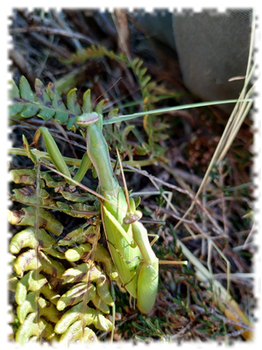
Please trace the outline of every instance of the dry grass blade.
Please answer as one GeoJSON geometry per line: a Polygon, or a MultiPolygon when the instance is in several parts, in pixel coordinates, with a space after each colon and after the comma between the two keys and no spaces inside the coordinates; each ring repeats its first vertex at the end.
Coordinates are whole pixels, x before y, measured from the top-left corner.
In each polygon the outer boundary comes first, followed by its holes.
{"type": "MultiPolygon", "coordinates": [[[[246,92],[247,88],[253,76],[256,67],[254,64],[249,72],[247,69],[247,73],[244,85],[238,100],[231,114],[227,124],[219,142],[211,160],[207,170],[199,188],[196,194],[197,199],[201,193],[210,180],[210,173],[214,166],[219,164],[223,159],[231,146],[246,116],[250,110],[253,103],[254,102],[249,100],[254,92],[254,87],[253,85],[247,93],[246,92]]],[[[194,201],[186,212],[183,217],[184,218],[191,212],[195,205],[195,202],[194,201]]],[[[253,24],[251,36],[251,50],[253,46],[254,27],[254,24],[253,24]]],[[[175,227],[175,229],[178,228],[181,223],[182,222],[178,222],[175,227]]],[[[250,63],[250,58],[248,64],[248,70],[250,63]]],[[[251,56],[252,49],[250,53],[251,56]]]]}
{"type": "Polygon", "coordinates": [[[118,45],[121,51],[127,56],[130,61],[131,59],[129,44],[129,30],[128,25],[127,14],[125,10],[121,9],[115,9],[113,14],[113,18],[115,23],[118,35],[118,45]]]}
{"type": "MultiPolygon", "coordinates": [[[[210,180],[210,175],[212,168],[223,160],[232,144],[241,126],[252,106],[252,101],[243,101],[243,99],[249,99],[252,95],[254,91],[254,85],[247,91],[248,86],[253,76],[255,68],[254,64],[250,70],[251,61],[251,57],[253,50],[254,26],[254,20],[251,32],[251,40],[249,58],[247,66],[246,77],[244,85],[238,100],[232,112],[222,136],[217,146],[201,184],[194,198],[198,198],[210,180]]],[[[226,289],[222,286],[220,282],[214,279],[214,275],[207,270],[203,265],[186,247],[182,242],[177,239],[177,243],[182,249],[184,254],[187,258],[195,267],[198,278],[203,282],[212,281],[212,285],[215,299],[217,304],[227,317],[238,322],[240,320],[250,328],[251,324],[248,318],[242,311],[237,303],[232,298],[226,289]]],[[[244,327],[236,326],[237,329],[246,329],[241,335],[247,340],[252,338],[253,334],[251,330],[244,327]]],[[[194,201],[184,215],[182,219],[185,219],[195,206],[196,202],[194,201]]],[[[175,227],[176,230],[183,221],[181,219],[175,227]]],[[[225,258],[225,257],[220,250],[220,255],[225,258]]],[[[227,264],[227,272],[228,270],[228,262],[227,264]]],[[[229,279],[229,273],[227,273],[228,277],[229,279]]],[[[210,239],[208,242],[212,242],[210,239]]]]}
{"type": "MultiPolygon", "coordinates": [[[[220,282],[214,279],[214,277],[204,266],[187,248],[178,238],[177,243],[182,249],[183,253],[190,262],[194,265],[198,279],[203,282],[212,281],[213,293],[214,298],[217,304],[223,313],[229,318],[239,322],[240,321],[246,325],[251,328],[252,326],[248,318],[241,309],[234,299],[230,295],[220,282]]],[[[241,335],[247,340],[253,339],[253,332],[250,330],[245,330],[241,335]]],[[[241,327],[236,327],[237,329],[241,329],[241,327]]]]}

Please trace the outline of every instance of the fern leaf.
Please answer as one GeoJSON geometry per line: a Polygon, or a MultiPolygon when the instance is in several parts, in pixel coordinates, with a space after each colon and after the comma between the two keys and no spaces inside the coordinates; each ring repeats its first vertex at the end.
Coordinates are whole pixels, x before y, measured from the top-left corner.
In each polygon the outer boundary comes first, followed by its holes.
{"type": "MultiPolygon", "coordinates": [[[[105,275],[99,268],[99,267],[93,264],[92,265],[88,263],[84,263],[72,268],[66,270],[62,277],[64,283],[74,283],[78,282],[83,281],[87,282],[88,278],[90,282],[96,282],[96,288],[97,296],[101,298],[103,302],[113,307],[114,302],[112,297],[110,293],[110,289],[109,282],[105,275]]],[[[93,294],[91,298],[93,302],[93,294]]]]}
{"type": "Polygon", "coordinates": [[[9,115],[12,117],[16,117],[20,115],[23,118],[28,118],[37,116],[45,120],[49,120],[53,118],[62,125],[66,124],[68,130],[72,130],[75,132],[78,126],[75,122],[76,116],[81,115],[82,111],[80,106],[77,102],[76,89],[72,89],[67,95],[67,106],[63,101],[61,96],[54,84],[50,83],[46,88],[39,79],[36,79],[35,84],[35,94],[32,90],[26,78],[25,77],[21,77],[18,87],[13,80],[11,83],[11,89],[9,93],[9,96],[13,103],[9,108],[9,115]]]}
{"type": "Polygon", "coordinates": [[[68,291],[60,297],[60,298],[57,303],[57,309],[61,311],[62,310],[64,310],[67,306],[71,306],[77,304],[84,299],[87,304],[95,295],[96,288],[91,284],[89,286],[87,283],[83,282],[75,285],[68,291]]]}
{"type": "Polygon", "coordinates": [[[36,175],[35,170],[31,169],[14,169],[9,172],[11,175],[12,181],[17,184],[23,184],[30,185],[34,185],[36,180],[36,175]]]}
{"type": "Polygon", "coordinates": [[[91,249],[91,245],[88,243],[84,244],[80,245],[82,246],[75,247],[66,251],[65,254],[66,259],[69,261],[77,261],[85,256],[89,253],[91,249]]]}
{"type": "Polygon", "coordinates": [[[32,312],[39,312],[40,317],[44,317],[48,322],[57,323],[59,320],[61,316],[59,312],[54,305],[49,302],[48,302],[43,298],[38,295],[38,293],[33,292],[29,292],[31,293],[28,293],[26,299],[23,304],[19,305],[17,309],[17,313],[18,319],[21,324],[23,324],[28,314],[32,312]]]}
{"type": "Polygon", "coordinates": [[[28,290],[33,291],[38,291],[48,282],[46,278],[42,275],[34,271],[30,271],[20,279],[17,284],[16,289],[15,295],[15,299],[18,305],[20,305],[24,303],[26,299],[27,293],[28,290]]]}
{"type": "Polygon", "coordinates": [[[22,248],[27,248],[38,249],[40,248],[47,253],[51,255],[59,258],[63,258],[64,254],[57,252],[53,247],[56,242],[45,230],[40,229],[36,232],[35,228],[31,227],[27,227],[27,228],[17,233],[11,240],[9,245],[9,249],[12,254],[18,254],[22,248]]]}
{"type": "Polygon", "coordinates": [[[9,109],[9,115],[11,116],[15,116],[23,110],[24,106],[22,103],[18,102],[15,102],[20,100],[20,96],[19,89],[13,80],[10,81],[11,87],[11,88],[9,91],[9,99],[14,103],[10,105],[8,109],[9,109]]]}
{"type": "Polygon", "coordinates": [[[44,320],[42,318],[38,319],[37,312],[33,312],[29,314],[24,323],[20,326],[16,334],[16,341],[22,345],[24,345],[35,335],[34,339],[38,339],[41,337],[46,338],[44,339],[50,340],[55,337],[55,334],[51,325],[44,320]]]}
{"type": "MultiPolygon", "coordinates": [[[[49,208],[65,212],[70,210],[69,216],[74,211],[94,210],[94,206],[88,206],[86,202],[93,202],[95,198],[79,191],[69,193],[65,181],[51,175],[46,171],[41,173],[37,178],[35,169],[13,169],[12,174],[14,181],[18,186],[13,191],[11,200],[31,206],[23,207],[19,210],[9,211],[9,220],[10,224],[28,226],[11,237],[9,248],[10,252],[15,255],[12,264],[15,275],[10,278],[10,287],[14,292],[17,305],[14,311],[20,324],[15,334],[15,340],[21,344],[33,341],[50,341],[55,339],[67,344],[75,340],[88,341],[97,341],[96,333],[87,326],[91,324],[93,329],[107,331],[112,329],[112,323],[102,314],[109,314],[114,301],[110,295],[108,276],[117,279],[117,273],[107,250],[96,242],[100,237],[100,222],[97,218],[89,227],[86,223],[66,235],[61,241],[57,241],[52,235],[60,235],[64,229],[62,224],[51,214],[49,208]],[[68,256],[80,261],[72,268],[66,270],[69,264],[65,261],[68,256]],[[61,192],[63,201],[58,202],[53,199],[56,192],[61,192]],[[77,243],[78,246],[67,250],[63,249],[59,251],[59,246],[69,246],[77,243]],[[39,198],[36,197],[36,181],[40,181],[39,198]],[[96,264],[101,261],[106,267],[106,273],[96,264]],[[36,212],[35,205],[44,205],[45,209],[40,207],[36,212]],[[89,307],[89,301],[95,309],[89,307]],[[80,258],[88,262],[82,263],[80,258]],[[37,221],[39,228],[35,227],[37,221]],[[92,251],[92,260],[90,255],[92,251]]],[[[32,157],[31,150],[25,137],[28,157],[32,157]]],[[[76,97],[72,92],[70,106],[71,110],[76,97]]],[[[47,98],[44,94],[42,98],[36,97],[45,102],[47,98]]],[[[79,214],[79,217],[89,217],[89,214],[79,214]]],[[[32,158],[36,168],[38,159],[32,158]]],[[[43,85],[39,84],[39,90],[43,89],[43,85]]]]}
{"type": "Polygon", "coordinates": [[[71,325],[77,321],[81,320],[83,324],[87,326],[93,324],[96,328],[104,331],[108,331],[112,329],[112,325],[111,321],[104,317],[101,312],[84,305],[85,303],[81,302],[71,308],[66,312],[64,314],[56,325],[55,328],[55,332],[59,334],[63,334],[71,325]],[[82,313],[82,310],[85,310],[85,314],[82,313]]]}
{"type": "Polygon", "coordinates": [[[91,113],[92,111],[92,107],[91,90],[89,89],[84,93],[83,98],[83,112],[86,113],[91,113]]]}
{"type": "Polygon", "coordinates": [[[22,76],[20,80],[20,84],[19,85],[21,97],[24,103],[24,107],[21,113],[21,117],[28,118],[33,116],[36,115],[39,110],[39,107],[36,103],[35,95],[34,94],[26,78],[22,76]]]}
{"type": "Polygon", "coordinates": [[[68,345],[72,342],[79,340],[83,342],[94,342],[98,341],[98,340],[95,334],[90,328],[86,327],[83,329],[82,325],[82,321],[79,320],[72,324],[62,335],[60,339],[60,342],[66,344],[64,345],[68,345]]]}
{"type": "MultiPolygon", "coordinates": [[[[89,228],[85,230],[84,229],[83,227],[80,227],[76,229],[67,234],[63,239],[59,240],[59,246],[70,246],[75,244],[76,243],[83,243],[87,240],[85,239],[86,231],[91,228],[89,228]]],[[[94,233],[93,231],[92,229],[92,233],[94,233]]],[[[92,227],[91,225],[90,227],[92,227]]]]}
{"type": "Polygon", "coordinates": [[[109,307],[104,301],[104,300],[97,294],[93,297],[92,302],[96,308],[106,314],[109,314],[110,313],[110,309],[109,307]]]}
{"type": "MultiPolygon", "coordinates": [[[[22,210],[14,211],[8,211],[8,220],[10,224],[15,225],[23,225],[35,227],[36,217],[35,208],[31,207],[27,207],[25,208],[20,209],[22,210]]],[[[62,233],[63,229],[63,225],[57,220],[46,210],[42,208],[39,208],[39,227],[44,228],[49,231],[55,235],[59,235],[62,233]]]]}
{"type": "Polygon", "coordinates": [[[51,108],[51,101],[47,92],[45,88],[43,83],[38,79],[36,79],[35,82],[35,92],[37,101],[42,105],[40,112],[39,111],[38,116],[42,118],[44,120],[48,120],[52,118],[55,114],[55,110],[51,108]]]}
{"type": "Polygon", "coordinates": [[[61,125],[66,123],[68,121],[68,117],[70,113],[70,112],[67,111],[64,103],[63,102],[62,98],[58,91],[52,83],[49,83],[47,87],[47,92],[51,101],[52,108],[54,108],[56,113],[55,112],[54,120],[60,123],[61,125]]]}

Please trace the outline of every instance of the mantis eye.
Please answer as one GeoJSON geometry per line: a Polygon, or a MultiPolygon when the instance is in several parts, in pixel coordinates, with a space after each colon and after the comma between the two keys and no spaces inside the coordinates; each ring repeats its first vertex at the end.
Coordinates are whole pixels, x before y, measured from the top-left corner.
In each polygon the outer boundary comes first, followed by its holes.
{"type": "Polygon", "coordinates": [[[98,121],[99,117],[99,115],[95,112],[91,112],[93,113],[85,113],[80,116],[79,115],[76,119],[76,123],[81,126],[87,126],[94,123],[98,121]]]}

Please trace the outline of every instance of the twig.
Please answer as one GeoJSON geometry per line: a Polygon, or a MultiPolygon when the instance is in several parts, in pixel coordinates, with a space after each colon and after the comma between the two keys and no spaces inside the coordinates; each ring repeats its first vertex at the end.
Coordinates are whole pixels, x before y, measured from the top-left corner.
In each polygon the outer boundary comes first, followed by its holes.
{"type": "Polygon", "coordinates": [[[47,38],[42,35],[40,35],[36,33],[31,33],[32,37],[39,42],[40,42],[44,45],[49,48],[54,52],[52,53],[56,52],[59,56],[61,56],[65,58],[69,58],[71,55],[70,51],[63,47],[61,47],[57,45],[51,43],[47,38]]]}
{"type": "Polygon", "coordinates": [[[101,3],[101,0],[92,0],[92,6],[94,10],[95,17],[97,22],[100,22],[101,30],[102,28],[104,32],[111,37],[111,38],[116,39],[116,31],[114,27],[111,24],[106,16],[105,12],[101,3]]]}
{"type": "Polygon", "coordinates": [[[0,41],[6,51],[8,55],[21,72],[21,73],[25,75],[32,86],[34,85],[35,77],[34,73],[31,69],[29,64],[21,54],[20,51],[15,48],[15,44],[4,23],[0,17],[0,41]]]}
{"type": "MultiPolygon", "coordinates": [[[[174,173],[175,173],[177,177],[179,177],[183,178],[183,180],[190,182],[192,184],[200,186],[202,179],[198,176],[194,174],[190,174],[189,172],[183,171],[185,170],[174,168],[176,169],[172,169],[174,173]]],[[[215,188],[213,184],[208,184],[208,189],[213,189],[215,188]]]]}
{"type": "MultiPolygon", "coordinates": [[[[210,296],[215,297],[215,302],[222,310],[226,315],[228,317],[234,320],[238,320],[241,319],[247,326],[251,326],[251,323],[248,318],[243,312],[237,303],[228,293],[226,289],[222,285],[219,281],[213,279],[213,277],[207,269],[183,243],[177,238],[177,243],[182,249],[183,253],[190,262],[194,265],[198,279],[203,282],[212,281],[213,293],[207,291],[210,296]]],[[[247,331],[242,334],[247,339],[251,339],[253,335],[252,332],[247,331]]]]}
{"type": "Polygon", "coordinates": [[[113,19],[114,20],[118,36],[118,46],[123,53],[129,58],[130,58],[129,36],[128,21],[127,22],[126,10],[125,5],[123,0],[107,0],[110,6],[113,19]]]}
{"type": "MultiPolygon", "coordinates": [[[[55,11],[57,10],[51,10],[52,14],[57,22],[60,26],[61,27],[67,32],[72,34],[72,30],[71,29],[68,25],[64,20],[61,13],[59,14],[55,11]]],[[[72,41],[77,51],[78,50],[82,50],[82,46],[78,40],[74,38],[73,37],[72,41]]]]}
{"type": "Polygon", "coordinates": [[[88,23],[89,29],[89,34],[92,38],[96,38],[97,30],[97,29],[100,30],[100,27],[97,27],[97,24],[92,15],[93,14],[93,10],[92,12],[90,1],[82,0],[75,0],[74,3],[78,8],[83,15],[83,16],[85,20],[84,22],[88,23]]]}
{"type": "Polygon", "coordinates": [[[253,249],[253,251],[255,250],[255,246],[254,243],[250,242],[250,243],[245,244],[247,243],[245,243],[242,245],[234,247],[231,249],[235,252],[245,250],[249,250],[253,249]]]}
{"type": "Polygon", "coordinates": [[[77,29],[79,32],[83,34],[88,36],[90,35],[90,31],[86,23],[86,19],[85,19],[84,15],[78,7],[76,6],[75,1],[69,0],[56,0],[56,1],[63,10],[64,12],[77,29]]]}
{"type": "Polygon", "coordinates": [[[253,330],[252,327],[249,326],[244,323],[236,321],[230,318],[226,317],[225,317],[217,312],[214,312],[213,315],[222,320],[226,324],[231,324],[235,326],[237,326],[243,328],[242,331],[248,330],[251,331],[253,330]]]}
{"type": "Polygon", "coordinates": [[[213,349],[216,348],[221,350],[225,350],[225,348],[221,346],[210,337],[205,336],[203,333],[204,332],[199,332],[199,331],[195,329],[196,330],[192,331],[200,337],[204,339],[211,344],[213,349]]]}
{"type": "Polygon", "coordinates": [[[54,23],[48,19],[44,18],[43,19],[39,17],[32,15],[32,13],[26,9],[21,0],[11,0],[11,2],[13,5],[17,10],[21,17],[23,17],[29,25],[34,25],[41,24],[48,25],[46,26],[54,25],[54,23]]]}
{"type": "Polygon", "coordinates": [[[70,38],[75,38],[86,42],[90,44],[94,44],[94,41],[86,36],[82,34],[78,33],[70,33],[65,30],[50,28],[43,27],[39,26],[31,26],[33,27],[21,28],[16,28],[10,29],[10,34],[19,34],[33,32],[42,32],[43,34],[50,35],[55,35],[62,36],[70,38]]]}
{"type": "MultiPolygon", "coordinates": [[[[243,283],[245,283],[246,285],[247,281],[245,280],[249,279],[254,279],[255,277],[254,273],[231,273],[230,278],[232,280],[237,280],[239,283],[239,280],[244,280],[243,283]]],[[[214,274],[213,276],[218,279],[225,279],[227,278],[227,274],[223,273],[216,273],[218,274],[214,274]]]]}
{"type": "MultiPolygon", "coordinates": [[[[191,225],[189,226],[196,227],[197,224],[193,221],[186,219],[181,219],[183,218],[177,215],[172,211],[154,204],[146,204],[147,207],[155,210],[159,210],[159,212],[161,212],[169,216],[171,216],[177,220],[182,220],[184,224],[191,225]]],[[[201,235],[202,237],[202,234],[201,235]]]]}

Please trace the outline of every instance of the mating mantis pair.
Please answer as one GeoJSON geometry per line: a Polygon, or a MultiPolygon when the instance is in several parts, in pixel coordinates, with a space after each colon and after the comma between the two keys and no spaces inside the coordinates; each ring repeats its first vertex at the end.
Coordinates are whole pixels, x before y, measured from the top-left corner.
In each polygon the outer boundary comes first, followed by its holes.
{"type": "MultiPolygon", "coordinates": [[[[139,220],[142,216],[141,212],[136,210],[135,203],[120,186],[113,173],[109,155],[108,147],[102,133],[102,115],[93,112],[83,114],[77,118],[77,124],[86,128],[86,138],[87,154],[95,169],[99,180],[99,191],[101,195],[101,213],[103,225],[110,253],[113,261],[117,269],[121,283],[131,296],[137,299],[137,306],[142,313],[147,314],[151,311],[155,303],[158,287],[159,261],[155,255],[149,242],[147,230],[139,220]]],[[[44,138],[47,150],[52,160],[58,171],[63,173],[70,183],[71,175],[65,162],[56,144],[47,128],[41,127],[37,132],[35,136],[35,141],[42,134],[44,138]]],[[[84,156],[79,170],[77,174],[85,175],[81,169],[87,170],[88,166],[88,158],[84,156]]],[[[78,176],[77,181],[81,181],[80,177],[78,176]]]]}

